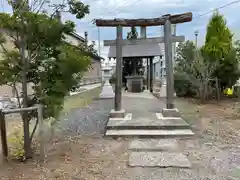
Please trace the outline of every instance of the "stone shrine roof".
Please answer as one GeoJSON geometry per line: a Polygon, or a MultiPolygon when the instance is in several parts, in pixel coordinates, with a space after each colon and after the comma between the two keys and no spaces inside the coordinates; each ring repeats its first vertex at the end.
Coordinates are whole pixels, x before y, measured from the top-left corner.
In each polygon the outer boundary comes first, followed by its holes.
{"type": "MultiPolygon", "coordinates": [[[[157,56],[162,56],[164,55],[163,48],[161,44],[140,44],[136,45],[124,45],[122,48],[122,56],[123,58],[130,57],[143,57],[141,58],[157,56]]],[[[108,56],[108,58],[116,58],[116,46],[110,46],[108,56]]]]}

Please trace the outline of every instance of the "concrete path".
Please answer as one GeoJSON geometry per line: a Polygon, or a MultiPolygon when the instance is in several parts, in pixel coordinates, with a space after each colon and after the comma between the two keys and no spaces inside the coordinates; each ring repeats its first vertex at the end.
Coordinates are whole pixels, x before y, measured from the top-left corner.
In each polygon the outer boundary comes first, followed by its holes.
{"type": "Polygon", "coordinates": [[[128,113],[132,113],[132,118],[145,117],[155,117],[155,114],[161,112],[162,108],[166,107],[164,101],[160,101],[156,98],[150,93],[149,92],[135,93],[123,92],[122,97],[122,108],[128,113]]]}

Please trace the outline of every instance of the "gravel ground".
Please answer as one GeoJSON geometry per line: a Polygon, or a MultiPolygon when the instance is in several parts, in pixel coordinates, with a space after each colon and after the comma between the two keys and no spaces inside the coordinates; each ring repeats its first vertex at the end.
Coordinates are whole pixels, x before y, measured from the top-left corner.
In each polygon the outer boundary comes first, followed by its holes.
{"type": "MultiPolygon", "coordinates": [[[[24,179],[29,180],[33,179],[84,180],[97,180],[101,179],[108,180],[240,180],[240,126],[239,117],[234,119],[228,115],[233,113],[228,110],[225,105],[209,106],[211,105],[201,106],[196,108],[196,105],[187,102],[180,104],[183,112],[188,115],[191,115],[191,124],[194,128],[196,135],[193,139],[183,139],[179,140],[180,147],[179,151],[184,153],[188,158],[192,164],[192,168],[188,169],[168,168],[164,169],[156,168],[141,168],[139,167],[131,168],[127,166],[129,153],[128,146],[130,139],[121,139],[115,140],[102,137],[109,112],[113,106],[113,100],[95,100],[92,104],[82,109],[73,111],[63,117],[63,120],[58,123],[61,128],[63,133],[71,137],[65,140],[59,139],[50,144],[47,151],[46,163],[40,167],[38,164],[29,162],[28,164],[8,166],[0,166],[0,175],[0,179],[24,179]],[[224,118],[221,122],[220,132],[215,140],[215,125],[213,119],[224,118]],[[190,112],[190,109],[195,111],[190,112]],[[5,174],[1,173],[3,170],[5,174]]],[[[123,99],[123,106],[128,112],[132,112],[134,117],[151,114],[159,112],[164,104],[156,99],[152,100],[142,98],[138,99],[129,97],[123,99]]]]}
{"type": "Polygon", "coordinates": [[[111,99],[107,99],[105,100],[93,100],[93,102],[89,105],[83,108],[75,110],[70,111],[69,113],[61,117],[60,121],[58,124],[57,128],[61,130],[60,132],[64,135],[72,136],[81,135],[88,135],[101,136],[103,135],[105,131],[105,127],[108,120],[108,115],[113,106],[113,100],[111,99]]]}

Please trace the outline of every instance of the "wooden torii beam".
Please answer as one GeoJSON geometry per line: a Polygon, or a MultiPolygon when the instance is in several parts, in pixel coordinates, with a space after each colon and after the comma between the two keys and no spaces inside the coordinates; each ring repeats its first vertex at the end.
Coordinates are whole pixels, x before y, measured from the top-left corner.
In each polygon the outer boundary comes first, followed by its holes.
{"type": "Polygon", "coordinates": [[[121,26],[125,27],[140,26],[155,26],[164,25],[167,17],[171,24],[177,24],[181,23],[190,22],[192,19],[192,15],[191,11],[186,13],[174,15],[167,14],[162,16],[162,17],[157,18],[145,19],[112,19],[114,20],[106,19],[107,20],[100,19],[96,19],[95,22],[97,26],[108,27],[112,27],[121,26]]]}
{"type": "MultiPolygon", "coordinates": [[[[164,37],[159,37],[157,38],[149,38],[133,39],[123,39],[121,42],[121,43],[124,47],[124,45],[129,45],[146,44],[153,44],[164,43],[164,37]]],[[[185,41],[185,37],[183,36],[172,36],[172,42],[181,42],[185,41]]],[[[116,40],[104,40],[104,46],[116,46],[116,40]]]]}

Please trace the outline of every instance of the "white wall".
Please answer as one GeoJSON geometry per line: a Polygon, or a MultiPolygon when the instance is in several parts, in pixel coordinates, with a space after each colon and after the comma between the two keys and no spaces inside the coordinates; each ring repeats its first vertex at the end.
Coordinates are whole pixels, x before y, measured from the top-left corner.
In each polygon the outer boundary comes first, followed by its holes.
{"type": "Polygon", "coordinates": [[[65,35],[66,39],[66,43],[67,42],[73,45],[78,46],[81,41],[78,39],[70,35],[65,35]]]}

